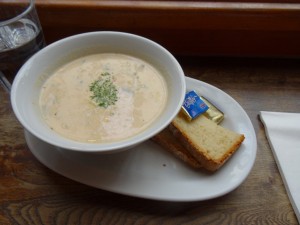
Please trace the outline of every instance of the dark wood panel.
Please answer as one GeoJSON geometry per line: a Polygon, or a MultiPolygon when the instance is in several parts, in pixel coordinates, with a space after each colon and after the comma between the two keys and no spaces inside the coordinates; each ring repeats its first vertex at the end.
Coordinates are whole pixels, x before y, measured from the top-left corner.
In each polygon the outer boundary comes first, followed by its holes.
{"type": "Polygon", "coordinates": [[[158,2],[150,1],[70,1],[49,0],[45,1],[37,0],[37,6],[39,15],[48,43],[70,35],[84,32],[104,30],[110,30],[130,32],[149,37],[162,44],[175,54],[230,56],[277,56],[300,57],[300,44],[299,40],[300,32],[300,4],[254,3],[234,3],[187,1],[162,1],[158,2]]]}

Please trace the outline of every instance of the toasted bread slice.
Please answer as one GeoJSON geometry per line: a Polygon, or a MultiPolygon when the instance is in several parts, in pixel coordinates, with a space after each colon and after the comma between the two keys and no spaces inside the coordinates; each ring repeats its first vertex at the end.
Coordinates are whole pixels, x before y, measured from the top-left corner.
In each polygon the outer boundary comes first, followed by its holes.
{"type": "Polygon", "coordinates": [[[180,112],[172,122],[169,127],[174,137],[178,139],[182,144],[197,161],[205,168],[210,171],[214,171],[220,168],[231,156],[239,147],[245,138],[243,134],[240,134],[225,128],[219,125],[208,119],[204,116],[200,116],[191,121],[186,120],[184,116],[180,112]]]}
{"type": "Polygon", "coordinates": [[[170,128],[165,128],[165,129],[153,137],[152,140],[161,146],[166,150],[173,154],[176,157],[186,163],[192,167],[197,169],[202,167],[202,166],[193,156],[190,152],[186,150],[186,149],[173,135],[169,129],[170,128]]]}

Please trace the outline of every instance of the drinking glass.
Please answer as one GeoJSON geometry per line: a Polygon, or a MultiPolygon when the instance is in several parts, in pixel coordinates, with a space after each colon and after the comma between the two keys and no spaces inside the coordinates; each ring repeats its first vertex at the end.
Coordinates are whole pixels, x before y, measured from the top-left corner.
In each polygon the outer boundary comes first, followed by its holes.
{"type": "Polygon", "coordinates": [[[45,46],[45,42],[42,30],[35,7],[34,0],[20,0],[16,1],[6,0],[0,0],[0,77],[3,85],[9,86],[17,72],[29,57],[45,46]]]}

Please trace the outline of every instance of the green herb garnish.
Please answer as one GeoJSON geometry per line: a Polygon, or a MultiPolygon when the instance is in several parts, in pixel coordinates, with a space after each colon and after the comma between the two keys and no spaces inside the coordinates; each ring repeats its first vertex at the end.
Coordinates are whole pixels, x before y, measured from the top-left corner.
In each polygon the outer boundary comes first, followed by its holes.
{"type": "Polygon", "coordinates": [[[111,105],[114,105],[115,103],[118,99],[117,92],[118,92],[116,87],[112,82],[110,74],[107,72],[101,74],[102,77],[99,77],[98,79],[91,83],[90,87],[90,91],[92,92],[91,98],[98,106],[106,108],[111,105]]]}

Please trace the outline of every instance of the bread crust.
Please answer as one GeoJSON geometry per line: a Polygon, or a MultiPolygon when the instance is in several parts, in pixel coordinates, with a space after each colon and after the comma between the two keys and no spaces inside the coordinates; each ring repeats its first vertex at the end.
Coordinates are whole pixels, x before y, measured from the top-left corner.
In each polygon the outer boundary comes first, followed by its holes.
{"type": "Polygon", "coordinates": [[[168,127],[153,137],[152,140],[161,146],[166,150],[172,154],[177,158],[183,161],[183,162],[196,169],[202,168],[202,166],[200,162],[196,160],[192,154],[188,151],[186,149],[173,135],[170,131],[168,127]]]}

